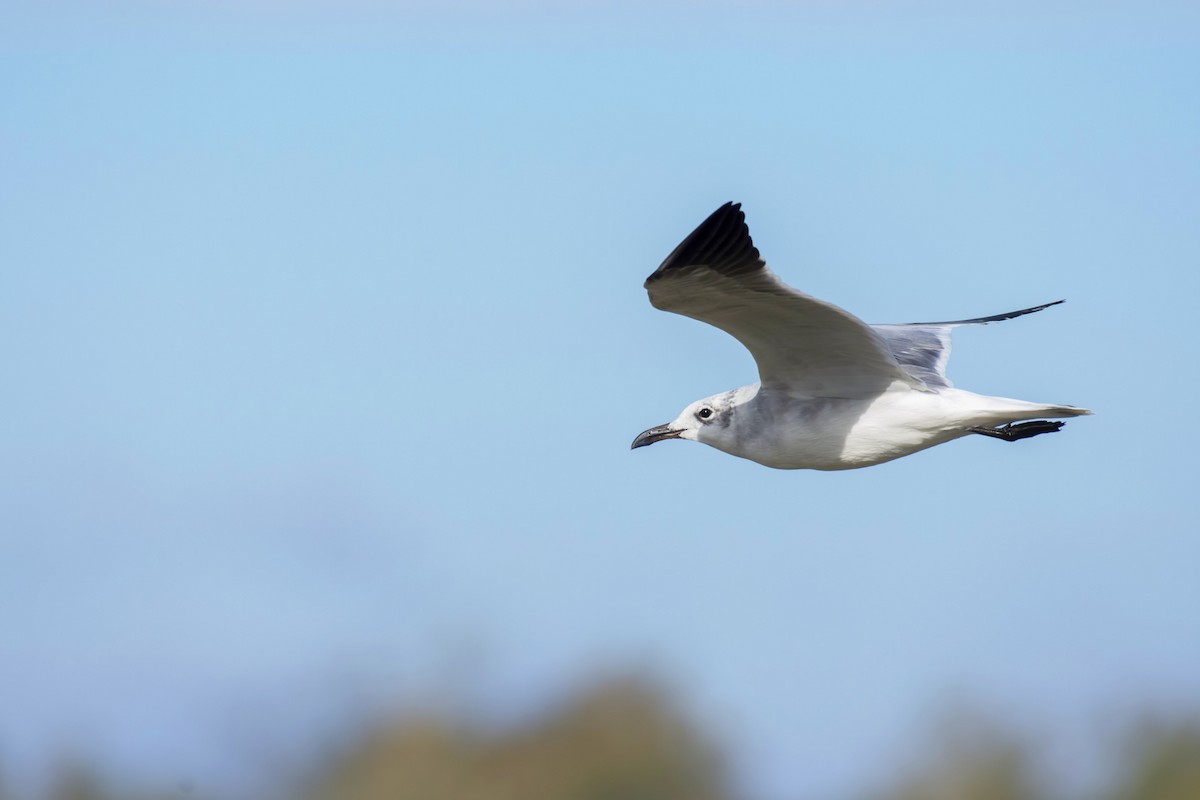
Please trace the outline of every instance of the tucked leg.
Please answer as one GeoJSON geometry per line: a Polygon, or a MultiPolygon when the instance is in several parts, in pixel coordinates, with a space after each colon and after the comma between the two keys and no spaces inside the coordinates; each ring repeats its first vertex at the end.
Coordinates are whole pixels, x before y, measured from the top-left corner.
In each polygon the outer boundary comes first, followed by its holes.
{"type": "Polygon", "coordinates": [[[1017,424],[1011,423],[998,428],[986,427],[973,427],[969,429],[971,432],[1011,442],[1047,433],[1057,432],[1063,427],[1064,423],[1060,421],[1036,420],[1017,424]]]}

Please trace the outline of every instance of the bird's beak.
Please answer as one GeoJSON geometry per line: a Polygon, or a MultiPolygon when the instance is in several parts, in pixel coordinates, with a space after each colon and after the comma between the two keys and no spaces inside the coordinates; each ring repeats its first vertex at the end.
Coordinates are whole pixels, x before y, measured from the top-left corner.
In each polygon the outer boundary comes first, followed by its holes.
{"type": "Polygon", "coordinates": [[[631,446],[632,449],[649,445],[666,439],[679,438],[684,430],[674,429],[668,423],[651,428],[639,434],[634,440],[631,446]]]}

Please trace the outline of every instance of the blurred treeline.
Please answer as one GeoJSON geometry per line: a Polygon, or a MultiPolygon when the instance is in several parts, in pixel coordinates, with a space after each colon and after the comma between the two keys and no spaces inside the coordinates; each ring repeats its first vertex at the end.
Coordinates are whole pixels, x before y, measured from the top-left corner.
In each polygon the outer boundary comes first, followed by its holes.
{"type": "MultiPolygon", "coordinates": [[[[590,686],[537,719],[515,728],[491,731],[444,714],[405,717],[362,732],[303,773],[282,777],[270,796],[298,800],[736,800],[737,796],[717,747],[657,685],[640,679],[620,678],[590,686]]],[[[879,776],[877,788],[856,800],[1077,800],[1054,789],[1037,758],[1036,745],[977,720],[948,726],[932,739],[927,755],[901,775],[879,776]]],[[[1200,800],[1200,722],[1168,724],[1143,723],[1131,726],[1125,749],[1115,754],[1108,784],[1086,800],[1200,800]]],[[[117,790],[99,765],[75,764],[63,767],[47,796],[52,800],[217,800],[200,785],[173,787],[160,791],[117,790]]],[[[0,782],[0,800],[17,799],[0,782]]]]}

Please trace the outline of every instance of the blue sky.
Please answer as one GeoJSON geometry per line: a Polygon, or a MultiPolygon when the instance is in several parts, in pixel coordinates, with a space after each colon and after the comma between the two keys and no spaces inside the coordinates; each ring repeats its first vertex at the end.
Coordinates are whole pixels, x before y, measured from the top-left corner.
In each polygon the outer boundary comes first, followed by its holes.
{"type": "Polygon", "coordinates": [[[1200,251],[1200,61],[1196,10],[1185,3],[941,4],[607,4],[357,3],[50,4],[0,11],[0,342],[5,424],[0,427],[0,758],[33,779],[63,749],[95,753],[134,775],[227,787],[247,779],[258,751],[285,750],[368,709],[444,696],[497,716],[526,713],[599,670],[637,668],[662,674],[733,749],[741,782],[759,799],[826,797],[870,784],[957,697],[1045,733],[1054,771],[1081,782],[1098,770],[1090,745],[1105,721],[1145,708],[1200,713],[1200,517],[1195,508],[1195,302],[1200,251]],[[1016,444],[966,439],[881,467],[845,473],[775,472],[687,442],[628,452],[631,437],[704,395],[754,381],[753,362],[723,333],[650,308],[640,282],[693,226],[726,199],[743,202],[758,247],[785,280],[874,322],[959,318],[1068,299],[1038,316],[958,333],[950,377],[972,391],[1094,407],[1060,434],[1016,444]]]}

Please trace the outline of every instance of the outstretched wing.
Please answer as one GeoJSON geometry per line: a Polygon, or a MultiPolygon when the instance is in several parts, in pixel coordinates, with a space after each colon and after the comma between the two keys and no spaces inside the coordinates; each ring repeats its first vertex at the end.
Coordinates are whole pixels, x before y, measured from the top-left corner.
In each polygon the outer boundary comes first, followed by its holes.
{"type": "Polygon", "coordinates": [[[878,394],[898,379],[919,387],[921,382],[902,368],[885,341],[875,330],[844,310],[787,286],[769,270],[753,244],[740,204],[726,203],[684,239],[644,283],[654,307],[704,321],[734,336],[753,354],[763,386],[801,395],[827,397],[854,397],[878,394]]]}
{"type": "Polygon", "coordinates": [[[1038,306],[986,317],[946,322],[872,325],[873,330],[881,337],[890,352],[903,368],[931,388],[940,388],[953,386],[944,373],[951,351],[951,334],[954,328],[961,325],[984,324],[1006,320],[1033,313],[1064,302],[1060,300],[1038,306]]]}

